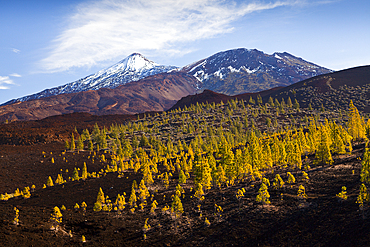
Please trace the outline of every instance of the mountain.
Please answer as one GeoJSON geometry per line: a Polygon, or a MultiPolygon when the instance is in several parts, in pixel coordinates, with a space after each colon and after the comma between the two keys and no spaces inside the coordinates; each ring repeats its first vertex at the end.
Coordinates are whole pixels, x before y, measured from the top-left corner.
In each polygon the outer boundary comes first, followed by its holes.
{"type": "Polygon", "coordinates": [[[348,110],[351,99],[360,112],[370,113],[370,66],[361,66],[317,76],[298,82],[286,87],[279,87],[255,93],[248,93],[231,96],[206,90],[199,94],[185,96],[175,104],[171,109],[183,108],[192,104],[201,103],[218,103],[222,101],[225,103],[229,100],[237,98],[237,99],[248,100],[252,97],[255,101],[260,94],[264,104],[268,102],[270,98],[277,99],[281,102],[283,98],[286,103],[289,96],[293,102],[296,98],[301,107],[308,107],[310,103],[313,108],[318,109],[323,108],[331,111],[344,110],[348,110]]]}
{"type": "Polygon", "coordinates": [[[292,55],[286,52],[269,55],[255,49],[249,49],[241,48],[217,53],[209,57],[184,67],[181,70],[195,76],[203,84],[202,88],[229,95],[234,95],[244,93],[256,92],[280,86],[287,86],[299,81],[315,76],[332,72],[334,71],[319,66],[292,55]]]}
{"type": "Polygon", "coordinates": [[[31,120],[35,120],[56,115],[78,112],[85,112],[98,115],[117,114],[132,114],[150,111],[161,111],[166,110],[173,106],[177,101],[183,97],[196,92],[199,81],[188,73],[173,71],[149,76],[134,83],[128,83],[117,87],[113,89],[103,88],[96,90],[83,91],[78,93],[73,93],[63,94],[2,106],[0,108],[0,121],[31,120]]]}
{"type": "Polygon", "coordinates": [[[350,100],[352,100],[355,106],[361,111],[368,113],[370,113],[370,66],[360,66],[314,77],[299,82],[278,90],[266,96],[261,95],[263,99],[267,101],[269,97],[280,99],[290,97],[292,100],[296,98],[302,107],[307,107],[310,103],[313,108],[319,108],[323,107],[328,110],[334,110],[338,109],[347,110],[349,105],[350,100]]]}
{"type": "Polygon", "coordinates": [[[167,66],[159,65],[147,59],[139,53],[134,53],[112,66],[105,69],[101,70],[96,73],[76,81],[54,88],[43,90],[42,92],[16,99],[10,100],[2,105],[7,105],[20,102],[52,96],[69,93],[74,93],[92,90],[97,90],[103,88],[115,88],[119,86],[133,81],[137,81],[148,76],[171,71],[178,68],[174,66],[167,66]]]}

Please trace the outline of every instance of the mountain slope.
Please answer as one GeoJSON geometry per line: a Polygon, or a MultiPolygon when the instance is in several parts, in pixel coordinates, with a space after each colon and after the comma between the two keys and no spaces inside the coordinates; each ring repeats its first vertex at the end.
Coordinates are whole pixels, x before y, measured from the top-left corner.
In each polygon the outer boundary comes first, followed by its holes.
{"type": "Polygon", "coordinates": [[[286,99],[289,97],[292,99],[296,98],[302,106],[307,107],[310,103],[313,108],[321,108],[321,106],[328,110],[342,109],[344,110],[348,109],[349,102],[352,100],[355,106],[360,110],[364,112],[370,113],[370,66],[362,66],[343,70],[332,73],[321,75],[302,81],[281,89],[267,96],[261,96],[267,101],[268,97],[278,98],[280,101],[282,97],[286,99]]]}
{"type": "Polygon", "coordinates": [[[248,93],[230,96],[206,90],[199,94],[191,95],[184,97],[175,104],[171,109],[183,108],[192,104],[210,102],[218,103],[222,101],[225,103],[229,100],[237,98],[248,101],[252,96],[256,101],[258,94],[263,98],[263,103],[267,103],[270,98],[277,99],[281,102],[282,98],[286,102],[289,97],[293,100],[297,99],[301,107],[308,107],[310,103],[313,108],[320,109],[323,105],[326,110],[335,111],[339,109],[344,110],[348,110],[350,100],[352,100],[355,106],[361,111],[366,113],[370,113],[370,66],[361,66],[321,75],[298,82],[286,87],[279,87],[255,93],[248,93]]]}
{"type": "Polygon", "coordinates": [[[203,84],[202,89],[208,89],[213,91],[230,95],[234,95],[244,93],[256,92],[280,86],[287,86],[299,81],[322,74],[328,73],[332,71],[309,62],[285,52],[283,53],[276,53],[269,55],[255,49],[251,50],[243,48],[225,51],[218,53],[192,64],[185,66],[181,70],[193,75],[203,84]]]}
{"type": "Polygon", "coordinates": [[[147,77],[134,83],[128,83],[113,89],[104,88],[97,90],[92,90],[75,93],[64,94],[2,106],[0,108],[0,121],[29,120],[41,119],[50,116],[78,112],[86,112],[92,114],[102,115],[109,114],[132,114],[150,111],[161,111],[166,110],[173,106],[178,100],[187,95],[195,93],[198,83],[197,79],[190,75],[182,72],[172,72],[168,73],[163,73],[147,77]]]}
{"type": "Polygon", "coordinates": [[[91,90],[97,90],[101,88],[114,88],[132,81],[137,81],[148,76],[171,71],[178,67],[172,66],[167,66],[159,65],[147,59],[139,53],[133,53],[133,54],[112,66],[97,72],[98,73],[93,74],[79,80],[54,88],[43,90],[42,92],[5,102],[4,105],[36,99],[68,93],[73,93],[91,90]]]}

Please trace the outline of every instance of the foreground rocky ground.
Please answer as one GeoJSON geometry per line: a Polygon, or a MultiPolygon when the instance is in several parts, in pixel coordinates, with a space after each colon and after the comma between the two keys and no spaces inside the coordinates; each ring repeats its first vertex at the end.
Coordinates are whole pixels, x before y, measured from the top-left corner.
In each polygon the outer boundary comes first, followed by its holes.
{"type": "MultiPolygon", "coordinates": [[[[228,187],[214,188],[205,192],[205,198],[199,211],[192,189],[193,183],[190,179],[183,187],[185,192],[181,199],[184,209],[184,214],[178,218],[161,209],[167,205],[171,206],[172,198],[177,184],[178,174],[174,173],[167,190],[157,178],[149,189],[153,197],[143,211],[137,209],[133,214],[126,208],[120,215],[115,212],[94,212],[93,207],[100,187],[113,200],[119,194],[125,194],[127,203],[133,180],[139,182],[143,175],[128,169],[120,179],[116,173],[109,173],[99,178],[89,178],[84,181],[68,181],[64,184],[42,189],[48,177],[52,175],[53,181],[60,172],[67,181],[75,167],[82,168],[85,161],[90,173],[99,171],[109,163],[97,158],[93,161],[91,153],[87,151],[73,152],[64,152],[63,135],[67,135],[77,121],[80,128],[91,127],[96,122],[106,126],[115,121],[125,121],[130,118],[119,119],[116,115],[113,120],[109,118],[99,119],[74,118],[65,122],[53,121],[53,127],[42,123],[22,123],[22,128],[18,126],[2,126],[2,136],[12,136],[7,143],[0,145],[0,194],[13,192],[17,188],[33,185],[37,186],[29,199],[19,197],[0,202],[0,246],[183,246],[367,246],[370,235],[370,211],[365,204],[364,211],[360,211],[356,201],[359,192],[361,160],[364,152],[365,144],[361,143],[354,145],[352,154],[334,156],[334,165],[316,166],[312,164],[313,157],[308,156],[306,161],[311,167],[307,172],[310,180],[304,180],[301,170],[289,168],[276,168],[264,175],[272,181],[277,172],[286,182],[288,170],[297,178],[293,185],[286,184],[280,189],[269,188],[271,205],[258,204],[255,200],[261,181],[244,180],[228,187]],[[50,216],[53,206],[66,206],[58,232],[51,229],[50,216]],[[299,199],[297,195],[298,187],[301,183],[306,188],[307,200],[299,199]],[[346,186],[348,199],[340,202],[336,196],[341,190],[342,186],[346,186]],[[149,214],[151,200],[156,200],[159,204],[154,214],[149,214]],[[243,199],[239,202],[236,198],[237,189],[246,188],[243,199]],[[76,203],[80,205],[84,201],[87,205],[87,212],[73,209],[76,203]],[[14,225],[13,220],[15,215],[14,207],[19,208],[19,225],[14,225]],[[147,230],[143,230],[146,218],[151,227],[147,230]],[[223,208],[223,212],[217,213],[215,203],[223,208]],[[44,136],[44,139],[31,141],[34,136],[44,136]],[[18,128],[22,130],[18,136],[11,131],[18,128]],[[81,241],[83,235],[86,239],[86,244],[81,241]],[[14,145],[11,140],[19,140],[14,145]],[[206,217],[210,224],[205,224],[206,217]]],[[[109,161],[110,154],[99,151],[97,157],[104,153],[109,161]]],[[[165,169],[158,166],[159,171],[165,169]]]]}

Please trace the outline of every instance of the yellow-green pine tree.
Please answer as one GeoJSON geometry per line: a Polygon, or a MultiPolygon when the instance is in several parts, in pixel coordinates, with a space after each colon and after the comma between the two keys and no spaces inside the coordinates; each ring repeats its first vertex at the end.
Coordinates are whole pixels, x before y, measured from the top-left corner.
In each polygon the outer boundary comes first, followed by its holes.
{"type": "Polygon", "coordinates": [[[49,176],[47,181],[46,185],[50,187],[53,186],[54,186],[53,180],[52,180],[51,176],[49,176]]]}
{"type": "Polygon", "coordinates": [[[349,134],[353,137],[354,140],[360,140],[366,138],[365,128],[365,124],[363,119],[360,115],[357,109],[354,105],[351,99],[349,106],[349,111],[348,130],[349,134]]]}
{"type": "Polygon", "coordinates": [[[180,199],[177,195],[174,195],[173,200],[171,206],[171,212],[175,214],[176,218],[180,216],[181,216],[182,213],[184,213],[183,207],[182,203],[180,199]]]}
{"type": "Polygon", "coordinates": [[[61,213],[59,208],[56,205],[53,209],[53,211],[51,215],[50,219],[54,226],[55,226],[59,225],[62,221],[62,213],[61,213]]]}
{"type": "Polygon", "coordinates": [[[320,129],[319,137],[320,137],[318,146],[315,154],[315,158],[314,163],[317,164],[325,164],[330,165],[334,162],[333,161],[330,149],[329,139],[328,135],[327,130],[324,126],[321,126],[320,129]]]}
{"type": "Polygon", "coordinates": [[[269,197],[270,199],[270,197],[267,186],[265,183],[262,183],[257,195],[256,200],[257,202],[261,202],[263,204],[270,204],[269,197]]]}

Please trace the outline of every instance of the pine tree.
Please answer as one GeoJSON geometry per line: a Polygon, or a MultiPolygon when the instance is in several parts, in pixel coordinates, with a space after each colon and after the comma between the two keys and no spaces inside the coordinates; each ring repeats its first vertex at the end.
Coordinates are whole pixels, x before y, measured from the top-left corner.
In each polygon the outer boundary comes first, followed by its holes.
{"type": "Polygon", "coordinates": [[[317,164],[324,164],[331,165],[333,162],[332,156],[330,150],[330,146],[329,139],[327,131],[327,129],[323,126],[322,125],[319,132],[320,136],[320,140],[315,154],[315,158],[314,163],[317,164]]]}
{"type": "Polygon", "coordinates": [[[24,188],[22,192],[22,195],[24,199],[30,198],[31,196],[30,189],[28,186],[24,188]]]}
{"type": "Polygon", "coordinates": [[[81,136],[78,138],[77,145],[77,150],[81,151],[82,150],[84,149],[84,144],[82,139],[81,136]]]}
{"type": "MultiPolygon", "coordinates": [[[[128,202],[131,208],[132,208],[136,207],[136,203],[137,199],[135,189],[134,183],[133,183],[131,191],[131,196],[130,194],[129,200],[128,202]]],[[[135,179],[134,181],[136,182],[135,179]]]]}
{"type": "Polygon", "coordinates": [[[115,204],[117,208],[117,210],[119,213],[123,211],[125,207],[126,203],[124,195],[122,195],[118,194],[116,199],[115,204]]]}
{"type": "Polygon", "coordinates": [[[150,195],[150,194],[146,186],[145,185],[144,179],[142,179],[139,185],[139,198],[141,202],[145,205],[146,205],[146,200],[150,195]]]}
{"type": "Polygon", "coordinates": [[[163,183],[166,189],[169,187],[169,179],[168,174],[169,173],[165,172],[163,180],[163,183]]]}
{"type": "Polygon", "coordinates": [[[270,194],[269,196],[267,185],[264,183],[262,183],[257,195],[256,200],[257,202],[261,202],[263,204],[270,204],[269,197],[270,199],[270,194]]]}
{"type": "Polygon", "coordinates": [[[94,149],[94,148],[92,140],[90,139],[88,142],[88,149],[91,153],[94,149]]]}
{"type": "Polygon", "coordinates": [[[48,187],[54,186],[53,180],[52,180],[51,176],[49,176],[46,184],[48,187]]]}
{"type": "Polygon", "coordinates": [[[75,141],[73,133],[72,132],[72,136],[70,146],[70,150],[73,151],[74,151],[76,147],[75,146],[75,141]]]}
{"type": "Polygon", "coordinates": [[[13,220],[13,224],[18,225],[19,223],[19,209],[18,209],[15,207],[14,206],[15,216],[13,220]]]}
{"type": "Polygon", "coordinates": [[[198,183],[196,184],[196,188],[194,196],[195,197],[200,201],[204,200],[204,193],[202,184],[198,183]]]}
{"type": "Polygon", "coordinates": [[[174,195],[173,200],[171,206],[171,212],[175,214],[176,218],[178,218],[183,212],[184,214],[183,206],[180,199],[177,195],[174,195]]]}
{"type": "Polygon", "coordinates": [[[276,174],[275,179],[274,177],[273,188],[276,189],[282,188],[283,184],[284,186],[284,182],[283,180],[279,174],[276,174]]]}
{"type": "Polygon", "coordinates": [[[57,179],[55,181],[56,184],[63,184],[65,182],[63,178],[62,174],[58,174],[57,179]]]}
{"type": "Polygon", "coordinates": [[[72,181],[79,181],[79,179],[80,179],[78,170],[75,166],[72,176],[72,181]]]}
{"type": "Polygon", "coordinates": [[[342,188],[341,192],[336,195],[336,198],[337,196],[339,200],[342,201],[347,200],[347,197],[346,192],[347,194],[346,189],[346,187],[344,186],[342,186],[342,188]]]}
{"type": "Polygon", "coordinates": [[[186,176],[183,171],[184,170],[180,170],[179,175],[179,184],[186,184],[186,176]]]}
{"type": "Polygon", "coordinates": [[[84,165],[82,169],[81,179],[84,180],[86,180],[88,176],[87,167],[86,162],[84,162],[84,165]]]}
{"type": "Polygon", "coordinates": [[[307,180],[308,182],[309,178],[308,174],[304,171],[302,173],[303,179],[307,180]]]}
{"type": "Polygon", "coordinates": [[[83,210],[83,212],[86,212],[87,204],[84,202],[81,203],[81,207],[83,210]]]}
{"type": "Polygon", "coordinates": [[[150,213],[153,214],[155,213],[155,209],[157,208],[158,204],[156,200],[154,200],[151,205],[150,213]]]}
{"type": "Polygon", "coordinates": [[[104,193],[101,187],[100,186],[99,191],[97,197],[96,203],[97,202],[101,203],[99,204],[104,204],[105,202],[105,198],[104,193]]]}
{"type": "Polygon", "coordinates": [[[245,190],[243,187],[242,189],[238,189],[236,196],[237,199],[239,203],[238,202],[239,206],[239,210],[240,209],[241,203],[242,198],[244,197],[245,190]]]}
{"type": "Polygon", "coordinates": [[[300,185],[297,193],[297,196],[302,199],[306,199],[307,197],[306,192],[305,194],[305,189],[303,185],[300,185]]]}
{"type": "Polygon", "coordinates": [[[365,148],[365,150],[362,161],[361,171],[360,175],[361,179],[361,182],[368,184],[370,183],[370,153],[369,148],[365,148]]]}
{"type": "Polygon", "coordinates": [[[288,183],[290,184],[295,183],[295,177],[289,172],[287,172],[288,179],[287,182],[288,183]]]}
{"type": "Polygon", "coordinates": [[[357,109],[354,105],[352,101],[353,100],[350,101],[349,110],[348,130],[349,134],[353,137],[353,139],[357,141],[366,138],[365,131],[365,124],[363,119],[360,115],[357,109]]]}
{"type": "Polygon", "coordinates": [[[61,213],[59,208],[56,205],[53,209],[53,211],[51,215],[50,220],[53,224],[54,226],[58,226],[62,221],[62,213],[61,213]]]}

